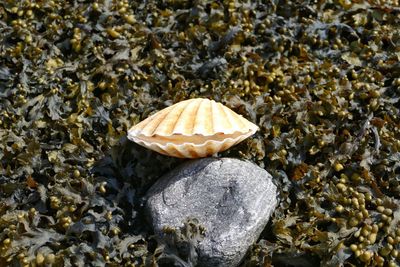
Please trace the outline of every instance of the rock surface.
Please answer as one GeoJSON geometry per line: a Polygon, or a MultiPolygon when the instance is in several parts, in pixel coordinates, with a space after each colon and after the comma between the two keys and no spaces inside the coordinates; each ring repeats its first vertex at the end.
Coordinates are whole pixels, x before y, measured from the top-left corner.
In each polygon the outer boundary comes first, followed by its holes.
{"type": "Polygon", "coordinates": [[[198,256],[198,266],[237,266],[245,254],[250,245],[255,242],[264,228],[277,203],[277,189],[272,180],[272,176],[263,169],[252,163],[232,158],[206,158],[187,162],[165,175],[152,186],[148,192],[147,209],[153,226],[156,233],[162,236],[164,226],[176,228],[182,227],[187,218],[196,218],[206,229],[205,237],[197,244],[196,249],[198,256]]]}

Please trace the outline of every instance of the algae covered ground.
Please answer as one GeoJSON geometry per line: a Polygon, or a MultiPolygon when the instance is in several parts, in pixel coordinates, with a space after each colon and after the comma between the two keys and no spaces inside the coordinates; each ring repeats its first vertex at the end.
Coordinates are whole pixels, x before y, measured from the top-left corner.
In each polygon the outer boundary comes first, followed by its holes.
{"type": "Polygon", "coordinates": [[[397,266],[400,259],[400,60],[400,7],[398,1],[350,1],[344,0],[318,1],[183,1],[158,1],[2,0],[0,8],[0,266],[144,266],[192,266],[196,259],[182,252],[196,241],[201,226],[190,220],[183,230],[170,231],[170,239],[162,241],[153,236],[144,219],[143,196],[155,179],[181,162],[156,154],[129,142],[125,137],[129,127],[164,107],[188,98],[205,97],[220,101],[259,126],[261,130],[256,135],[221,155],[248,159],[269,171],[274,176],[280,192],[280,203],[259,241],[251,247],[242,266],[397,266]]]}

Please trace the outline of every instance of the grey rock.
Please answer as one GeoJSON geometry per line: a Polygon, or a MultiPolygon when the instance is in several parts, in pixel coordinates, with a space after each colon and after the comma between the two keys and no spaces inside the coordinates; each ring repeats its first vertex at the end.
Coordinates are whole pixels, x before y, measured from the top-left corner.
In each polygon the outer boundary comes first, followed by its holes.
{"type": "Polygon", "coordinates": [[[272,177],[268,172],[254,164],[249,162],[231,158],[204,158],[206,159],[193,160],[185,163],[160,178],[150,189],[147,196],[147,210],[155,232],[162,237],[164,225],[175,228],[181,228],[188,218],[196,218],[206,229],[205,238],[199,241],[196,247],[198,255],[198,266],[227,266],[232,267],[238,265],[251,244],[255,242],[266,225],[277,203],[277,189],[272,181],[272,177]]]}

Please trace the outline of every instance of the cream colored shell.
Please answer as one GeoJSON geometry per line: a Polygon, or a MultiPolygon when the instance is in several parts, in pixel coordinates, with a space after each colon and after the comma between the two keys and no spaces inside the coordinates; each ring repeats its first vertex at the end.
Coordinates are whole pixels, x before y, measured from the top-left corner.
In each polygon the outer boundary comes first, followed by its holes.
{"type": "Polygon", "coordinates": [[[222,104],[208,99],[197,98],[179,102],[156,113],[132,127],[128,132],[128,139],[129,139],[145,147],[165,155],[181,158],[195,158],[206,157],[227,149],[254,134],[258,129],[258,127],[222,104]]]}

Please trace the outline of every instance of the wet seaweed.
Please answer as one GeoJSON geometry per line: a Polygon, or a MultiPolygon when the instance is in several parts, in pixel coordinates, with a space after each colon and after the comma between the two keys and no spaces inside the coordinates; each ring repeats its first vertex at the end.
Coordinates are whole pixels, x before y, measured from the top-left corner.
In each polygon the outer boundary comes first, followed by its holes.
{"type": "MultiPolygon", "coordinates": [[[[166,246],[154,239],[143,218],[143,196],[155,179],[180,163],[126,142],[124,138],[129,127],[164,107],[191,97],[208,97],[222,102],[258,125],[261,129],[254,137],[221,154],[250,159],[270,172],[279,184],[281,201],[259,241],[250,249],[242,266],[288,265],[285,258],[296,258],[304,267],[318,263],[324,266],[395,266],[399,260],[400,132],[400,63],[399,2],[395,1],[129,1],[8,1],[0,2],[0,206],[0,266],[77,266],[89,263],[98,266],[157,266],[166,246]]],[[[169,259],[184,260],[170,248],[169,259]]]]}

